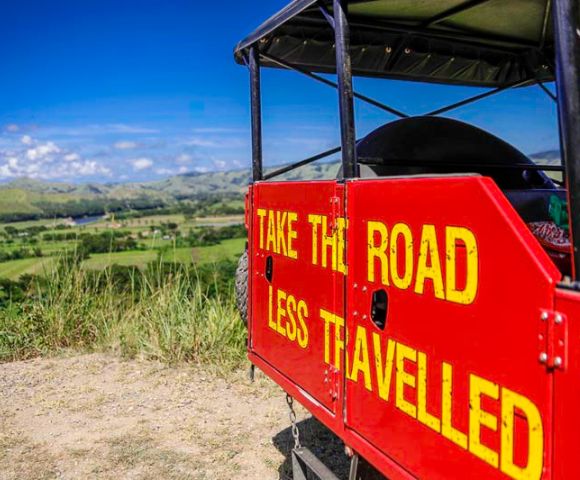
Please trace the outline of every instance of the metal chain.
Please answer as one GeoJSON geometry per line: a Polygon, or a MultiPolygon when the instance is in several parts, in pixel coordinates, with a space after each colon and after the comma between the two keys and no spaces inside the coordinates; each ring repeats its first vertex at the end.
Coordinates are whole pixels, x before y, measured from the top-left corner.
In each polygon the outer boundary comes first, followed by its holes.
{"type": "Polygon", "coordinates": [[[294,450],[300,449],[301,447],[299,436],[299,431],[296,420],[297,420],[296,413],[293,406],[293,399],[288,393],[286,396],[286,401],[289,408],[289,417],[291,424],[291,428],[292,436],[294,440],[294,450]]]}

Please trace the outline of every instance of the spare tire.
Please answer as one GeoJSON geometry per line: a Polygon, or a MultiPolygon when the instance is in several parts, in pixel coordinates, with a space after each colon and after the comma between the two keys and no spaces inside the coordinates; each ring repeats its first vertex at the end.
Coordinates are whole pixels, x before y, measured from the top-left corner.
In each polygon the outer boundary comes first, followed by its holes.
{"type": "Polygon", "coordinates": [[[247,250],[239,257],[238,265],[235,274],[235,292],[236,304],[242,320],[244,324],[247,328],[248,314],[248,252],[247,250]]]}

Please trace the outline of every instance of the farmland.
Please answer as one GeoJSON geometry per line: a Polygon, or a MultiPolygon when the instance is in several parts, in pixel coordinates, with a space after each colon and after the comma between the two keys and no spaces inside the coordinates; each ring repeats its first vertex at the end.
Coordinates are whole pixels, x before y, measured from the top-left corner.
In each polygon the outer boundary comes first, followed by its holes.
{"type": "Polygon", "coordinates": [[[39,275],[47,272],[63,254],[77,251],[89,237],[110,237],[116,240],[131,239],[130,248],[115,252],[114,242],[110,242],[110,248],[103,251],[92,251],[81,261],[84,269],[102,269],[112,265],[131,266],[145,268],[148,263],[156,261],[187,264],[201,264],[226,260],[235,260],[243,251],[245,243],[243,230],[235,227],[241,225],[242,217],[238,215],[215,216],[195,219],[182,214],[154,215],[118,220],[113,217],[101,218],[90,223],[77,225],[70,221],[54,220],[39,220],[4,224],[0,226],[0,251],[5,256],[0,263],[0,277],[16,280],[23,274],[39,275]],[[230,238],[197,242],[191,239],[196,232],[219,231],[225,227],[231,227],[230,238]]]}

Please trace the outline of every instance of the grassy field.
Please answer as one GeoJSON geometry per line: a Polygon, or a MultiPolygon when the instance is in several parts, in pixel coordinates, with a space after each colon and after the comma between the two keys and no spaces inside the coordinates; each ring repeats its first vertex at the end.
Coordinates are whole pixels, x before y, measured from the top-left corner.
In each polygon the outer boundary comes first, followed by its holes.
{"type": "Polygon", "coordinates": [[[31,357],[64,349],[87,350],[113,350],[128,356],[140,355],[168,362],[192,361],[213,364],[221,367],[238,365],[243,357],[245,331],[234,307],[233,290],[235,262],[245,247],[244,229],[239,226],[241,216],[230,216],[193,219],[178,215],[159,215],[124,221],[121,225],[112,219],[81,226],[57,227],[45,221],[0,225],[0,251],[3,255],[0,265],[0,277],[18,282],[4,282],[0,288],[0,361],[31,357]]]}
{"type": "Polygon", "coordinates": [[[208,263],[215,262],[222,259],[236,259],[241,255],[245,248],[246,239],[242,238],[225,240],[218,245],[205,247],[198,247],[193,249],[192,256],[194,262],[199,263],[208,263]]]}
{"type": "Polygon", "coordinates": [[[55,262],[55,257],[47,257],[45,258],[28,258],[0,263],[0,276],[14,280],[25,274],[36,274],[41,275],[45,273],[45,271],[50,270],[51,265],[55,262]]]}
{"type": "Polygon", "coordinates": [[[18,222],[0,225],[0,232],[8,226],[20,230],[41,226],[47,229],[33,238],[26,236],[13,236],[9,242],[5,240],[0,244],[0,250],[10,254],[23,249],[31,252],[35,249],[41,249],[43,257],[24,258],[0,262],[0,277],[16,280],[23,274],[43,274],[50,270],[56,263],[57,258],[67,251],[74,251],[78,246],[83,235],[94,235],[109,231],[113,233],[120,233],[137,238],[138,249],[126,251],[91,254],[89,258],[82,263],[83,268],[91,270],[101,270],[111,265],[134,266],[144,268],[148,263],[156,261],[189,264],[204,264],[218,262],[225,259],[236,260],[245,248],[245,238],[235,238],[223,240],[219,244],[199,247],[186,247],[177,245],[174,237],[169,238],[160,231],[164,225],[177,224],[177,232],[185,237],[191,230],[209,227],[219,228],[224,226],[239,224],[244,220],[241,215],[229,215],[198,218],[192,218],[179,214],[172,215],[155,215],[119,221],[113,217],[88,224],[64,228],[56,228],[56,220],[42,220],[26,222],[18,222]],[[72,240],[43,240],[43,235],[73,235],[72,240]]]}

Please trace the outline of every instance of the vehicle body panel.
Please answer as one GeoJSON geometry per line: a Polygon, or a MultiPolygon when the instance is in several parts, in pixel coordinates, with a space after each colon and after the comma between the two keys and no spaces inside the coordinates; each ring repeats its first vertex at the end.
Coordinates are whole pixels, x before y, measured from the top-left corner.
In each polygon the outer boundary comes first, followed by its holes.
{"type": "Polygon", "coordinates": [[[329,223],[339,215],[342,205],[340,191],[344,188],[335,181],[310,182],[258,183],[253,186],[253,197],[252,240],[250,254],[252,258],[252,289],[251,294],[252,314],[250,339],[252,351],[300,386],[316,402],[321,403],[330,413],[335,411],[341,383],[339,376],[324,365],[321,340],[324,324],[318,319],[320,308],[342,313],[344,301],[344,275],[338,274],[330,268],[320,268],[311,262],[311,226],[308,222],[308,215],[324,216],[329,223]],[[268,279],[267,268],[272,272],[268,279]]]}
{"type": "MultiPolygon", "coordinates": [[[[504,392],[515,391],[533,403],[540,413],[543,421],[544,471],[550,471],[552,376],[538,360],[539,315],[544,310],[553,308],[554,286],[561,275],[501,192],[489,178],[473,176],[366,180],[347,182],[348,227],[347,329],[350,378],[346,383],[346,426],[356,431],[419,478],[440,479],[471,478],[507,478],[501,467],[503,452],[510,446],[502,440],[502,398],[504,392]],[[496,393],[481,395],[481,408],[492,415],[495,428],[482,427],[479,438],[483,449],[470,436],[470,422],[475,416],[470,396],[479,381],[491,387],[496,393]],[[387,325],[382,331],[371,319],[372,294],[382,288],[388,293],[387,325]],[[454,294],[452,272],[458,291],[466,290],[467,278],[478,283],[473,293],[466,296],[454,294]],[[458,431],[453,441],[449,429],[442,433],[445,405],[449,407],[451,426],[458,431]],[[385,261],[366,253],[381,244],[385,240],[385,261]],[[473,244],[447,238],[461,230],[473,244]],[[443,401],[446,380],[452,393],[443,401]],[[377,227],[383,225],[385,235],[381,240],[377,227]],[[421,264],[428,278],[420,280],[421,264]],[[365,372],[366,354],[371,369],[365,372]],[[379,388],[382,374],[384,384],[382,395],[379,388]],[[357,357],[362,368],[354,368],[357,357]],[[389,347],[392,363],[388,367],[389,347]],[[390,371],[390,383],[384,380],[390,371]],[[443,363],[448,373],[443,377],[443,363]],[[487,456],[484,462],[477,454],[487,456]]],[[[520,415],[516,422],[514,444],[516,462],[525,466],[527,461],[526,420],[520,415]]]]}
{"type": "MultiPolygon", "coordinates": [[[[433,478],[438,479],[469,478],[520,478],[509,465],[527,467],[529,437],[541,438],[540,474],[529,478],[551,478],[552,446],[552,408],[554,372],[538,361],[541,312],[554,309],[555,286],[561,275],[497,186],[489,178],[473,176],[453,177],[420,178],[305,182],[255,183],[251,189],[252,202],[250,220],[251,292],[249,358],[353,448],[391,478],[433,478]],[[381,258],[374,257],[374,277],[369,279],[369,252],[381,244],[380,233],[368,234],[369,223],[386,225],[387,237],[396,223],[406,225],[411,235],[413,275],[408,288],[394,286],[391,270],[383,282],[381,258]],[[308,330],[308,343],[302,347],[294,335],[288,313],[288,296],[308,305],[303,328],[308,330]],[[465,437],[465,446],[441,433],[444,389],[443,367],[449,380],[450,365],[452,386],[447,406],[456,437],[465,437]],[[371,321],[371,294],[383,288],[388,294],[387,321],[384,331],[371,321]],[[476,242],[477,287],[471,299],[461,295],[473,274],[473,250],[460,234],[450,245],[450,232],[471,231],[476,242]],[[379,370],[386,374],[389,343],[393,343],[390,399],[385,399],[385,379],[379,395],[379,370]],[[276,213],[270,221],[268,211],[294,213],[291,232],[287,223],[278,229],[276,213]],[[421,254],[428,273],[421,294],[416,291],[421,254]],[[527,413],[517,403],[502,410],[512,393],[532,405],[527,413]],[[283,239],[294,233],[291,248],[277,249],[278,233],[283,239]],[[399,349],[422,357],[397,362],[399,349]],[[439,275],[444,287],[436,296],[434,276],[439,275]],[[484,420],[473,421],[474,399],[480,403],[477,413],[484,420]],[[527,418],[535,410],[541,418],[540,426],[527,418]],[[267,279],[267,257],[272,257],[272,277],[267,279]],[[423,234],[425,228],[435,233],[429,245],[423,234]],[[434,244],[439,258],[438,273],[434,273],[434,244]],[[418,384],[426,401],[419,407],[418,384]],[[277,232],[268,243],[269,227],[277,232]],[[277,291],[285,293],[278,304],[277,291]],[[540,427],[542,435],[531,432],[540,427]],[[484,389],[474,395],[474,387],[484,389]]],[[[395,268],[403,278],[407,257],[400,255],[395,268]]],[[[397,249],[406,251],[403,237],[399,232],[397,249]]]]}

